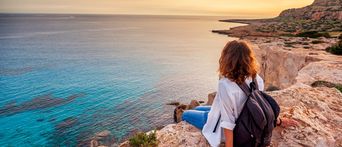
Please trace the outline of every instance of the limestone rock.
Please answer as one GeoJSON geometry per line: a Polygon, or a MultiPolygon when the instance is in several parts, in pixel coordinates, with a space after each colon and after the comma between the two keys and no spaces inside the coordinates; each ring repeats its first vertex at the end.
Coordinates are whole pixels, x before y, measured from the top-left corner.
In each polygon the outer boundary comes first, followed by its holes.
{"type": "Polygon", "coordinates": [[[96,137],[103,138],[103,137],[107,137],[112,133],[110,131],[106,130],[104,130],[104,131],[96,133],[96,137]]]}
{"type": "MultiPolygon", "coordinates": [[[[310,87],[313,82],[321,80],[337,84],[342,84],[342,57],[326,53],[323,48],[336,42],[334,39],[326,39],[318,46],[311,45],[312,39],[305,38],[281,37],[250,37],[244,38],[251,43],[261,67],[260,75],[265,79],[265,88],[271,85],[279,88],[282,90],[273,91],[268,93],[275,98],[281,108],[280,117],[292,119],[300,123],[297,126],[288,128],[278,127],[273,131],[272,142],[272,146],[276,147],[299,146],[319,146],[325,147],[342,146],[342,93],[332,86],[326,87],[310,87]],[[294,46],[289,49],[285,43],[290,43],[294,46]],[[305,49],[304,46],[309,45],[312,47],[305,49]]],[[[157,138],[161,147],[172,147],[201,146],[205,147],[209,146],[201,131],[185,122],[178,120],[179,124],[172,124],[168,125],[157,132],[157,138]]],[[[187,105],[178,105],[179,119],[183,111],[190,107],[187,105]]],[[[209,93],[207,105],[211,105],[215,97],[216,93],[209,93]]],[[[192,102],[195,106],[198,104],[194,101],[192,102]]]]}
{"type": "Polygon", "coordinates": [[[294,9],[289,9],[284,11],[280,13],[279,17],[284,18],[304,19],[322,20],[342,20],[342,0],[316,0],[310,5],[302,8],[294,9]]]}
{"type": "Polygon", "coordinates": [[[157,132],[157,138],[159,142],[159,147],[195,147],[193,146],[200,147],[209,147],[209,145],[206,140],[204,136],[202,135],[200,130],[193,126],[183,121],[182,122],[175,124],[171,124],[158,131],[157,132]]]}
{"type": "Polygon", "coordinates": [[[342,111],[341,107],[342,101],[342,94],[337,89],[324,87],[314,88],[308,87],[310,88],[292,88],[270,93],[277,101],[280,105],[282,110],[280,115],[283,117],[291,118],[300,122],[300,125],[294,128],[286,128],[286,129],[278,127],[273,131],[273,136],[272,141],[274,146],[342,146],[342,137],[341,139],[342,131],[342,111]]]}
{"type": "Polygon", "coordinates": [[[250,42],[256,54],[260,67],[260,71],[259,73],[263,78],[265,82],[265,90],[272,86],[282,89],[287,88],[297,83],[302,83],[308,85],[318,80],[324,80],[335,83],[342,83],[342,58],[339,56],[332,55],[323,51],[326,46],[330,46],[336,42],[336,39],[325,39],[323,44],[322,42],[320,46],[315,46],[309,49],[305,49],[302,47],[306,44],[310,44],[314,40],[295,37],[270,37],[266,38],[256,37],[249,37],[245,39],[250,42]],[[286,50],[286,43],[291,43],[294,47],[290,50],[286,50]]]}

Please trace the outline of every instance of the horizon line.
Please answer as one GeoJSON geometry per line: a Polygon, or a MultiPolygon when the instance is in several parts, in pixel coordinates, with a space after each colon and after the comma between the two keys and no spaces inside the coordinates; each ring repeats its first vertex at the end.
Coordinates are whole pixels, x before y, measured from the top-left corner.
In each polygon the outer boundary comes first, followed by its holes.
{"type": "Polygon", "coordinates": [[[40,12],[0,12],[0,15],[12,15],[10,14],[19,15],[109,15],[107,16],[114,15],[133,16],[184,16],[203,17],[226,17],[231,18],[252,19],[258,18],[262,19],[273,18],[277,16],[270,17],[266,17],[249,15],[209,15],[203,15],[183,14],[148,14],[150,13],[143,14],[139,14],[131,13],[133,14],[127,13],[58,13],[40,12]]]}

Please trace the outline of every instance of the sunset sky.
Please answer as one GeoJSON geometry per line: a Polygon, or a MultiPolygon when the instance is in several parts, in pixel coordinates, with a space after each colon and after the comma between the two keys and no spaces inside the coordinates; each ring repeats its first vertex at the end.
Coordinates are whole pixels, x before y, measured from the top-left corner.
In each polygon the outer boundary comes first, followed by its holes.
{"type": "Polygon", "coordinates": [[[280,11],[289,8],[297,8],[311,4],[314,0],[0,0],[0,13],[76,13],[99,14],[142,14],[165,15],[206,15],[229,16],[258,17],[272,17],[278,15],[280,11]]]}

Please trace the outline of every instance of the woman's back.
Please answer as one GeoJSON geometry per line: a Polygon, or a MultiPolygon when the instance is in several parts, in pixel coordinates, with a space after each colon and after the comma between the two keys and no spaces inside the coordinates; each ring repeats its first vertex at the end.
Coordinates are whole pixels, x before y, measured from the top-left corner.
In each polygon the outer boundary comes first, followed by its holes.
{"type": "MultiPolygon", "coordinates": [[[[224,141],[223,132],[223,128],[233,130],[235,126],[235,122],[239,115],[247,98],[247,97],[238,85],[234,82],[227,78],[221,78],[219,81],[218,91],[210,111],[208,117],[207,121],[203,128],[202,133],[207,139],[211,146],[219,146],[220,142],[224,141]],[[220,123],[217,124],[217,122],[220,118],[220,123]]],[[[257,74],[256,79],[260,91],[264,90],[264,83],[262,78],[257,74]]],[[[248,77],[245,81],[248,86],[252,82],[252,78],[248,77]]]]}
{"type": "MultiPolygon", "coordinates": [[[[227,78],[222,78],[221,80],[220,78],[219,85],[223,86],[219,89],[221,90],[222,88],[222,95],[220,95],[221,101],[221,103],[225,103],[222,105],[232,105],[233,109],[234,107],[233,113],[236,120],[239,115],[247,98],[247,96],[246,95],[236,83],[232,81],[227,78]]],[[[264,90],[264,83],[262,78],[258,75],[257,74],[256,79],[259,90],[262,91],[264,90]]],[[[245,80],[245,82],[248,86],[252,82],[252,78],[250,77],[245,80]]]]}

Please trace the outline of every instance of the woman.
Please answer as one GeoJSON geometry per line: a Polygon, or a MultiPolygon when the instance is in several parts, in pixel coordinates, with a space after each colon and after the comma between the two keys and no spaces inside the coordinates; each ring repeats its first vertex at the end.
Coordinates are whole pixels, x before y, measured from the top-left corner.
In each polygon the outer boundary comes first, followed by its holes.
{"type": "Polygon", "coordinates": [[[205,136],[211,146],[219,146],[221,142],[225,142],[226,147],[233,147],[233,130],[235,126],[235,122],[239,115],[247,98],[247,97],[238,85],[244,82],[248,85],[255,79],[258,85],[259,90],[264,91],[264,83],[262,78],[257,74],[258,66],[254,53],[250,46],[245,41],[232,41],[227,43],[222,52],[219,61],[219,72],[220,78],[218,86],[218,90],[212,106],[201,106],[197,107],[193,110],[188,110],[183,113],[182,119],[202,130],[203,135],[205,136]],[[220,116],[220,121],[218,121],[220,116]],[[220,128],[222,129],[215,129],[220,128]]]}

